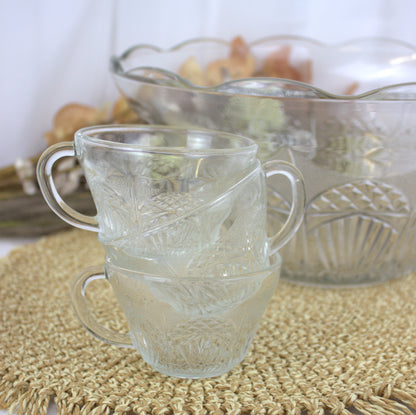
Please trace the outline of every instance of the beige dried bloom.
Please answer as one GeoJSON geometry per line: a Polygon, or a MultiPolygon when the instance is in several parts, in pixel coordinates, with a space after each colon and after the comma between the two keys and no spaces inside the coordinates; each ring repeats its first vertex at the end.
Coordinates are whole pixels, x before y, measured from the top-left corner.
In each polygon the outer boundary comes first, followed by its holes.
{"type": "Polygon", "coordinates": [[[91,125],[100,124],[108,122],[108,118],[107,111],[76,103],[70,103],[61,108],[54,117],[52,130],[45,133],[44,136],[48,145],[51,145],[59,142],[72,140],[74,133],[79,129],[91,125]]]}

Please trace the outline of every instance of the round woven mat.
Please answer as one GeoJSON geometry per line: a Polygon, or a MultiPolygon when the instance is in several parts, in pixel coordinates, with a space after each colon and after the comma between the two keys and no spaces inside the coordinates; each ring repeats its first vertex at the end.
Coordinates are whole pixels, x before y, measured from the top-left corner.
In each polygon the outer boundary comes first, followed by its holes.
{"type": "MultiPolygon", "coordinates": [[[[26,414],[46,414],[50,401],[55,400],[58,414],[143,414],[223,414],[337,414],[394,414],[411,413],[408,408],[416,408],[416,275],[374,287],[336,290],[301,287],[281,282],[265,314],[250,351],[243,362],[226,375],[209,380],[187,380],[171,378],[155,372],[142,360],[138,352],[107,345],[95,339],[83,328],[74,315],[69,298],[69,287],[76,274],[86,267],[102,263],[104,254],[93,233],[70,231],[45,238],[35,243],[16,250],[0,261],[0,406],[26,414]]],[[[127,325],[107,282],[102,280],[90,285],[88,292],[95,297],[93,306],[99,319],[117,330],[127,330],[127,325]]]]}

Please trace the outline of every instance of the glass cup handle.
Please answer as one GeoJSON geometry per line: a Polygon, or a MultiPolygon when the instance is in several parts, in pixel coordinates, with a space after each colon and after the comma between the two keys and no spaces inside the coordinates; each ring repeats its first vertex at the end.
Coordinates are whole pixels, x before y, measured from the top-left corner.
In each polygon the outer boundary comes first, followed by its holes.
{"type": "Polygon", "coordinates": [[[58,159],[69,156],[74,156],[75,154],[72,142],[62,142],[51,146],[43,152],[39,159],[37,166],[37,178],[42,193],[47,203],[54,213],[66,222],[76,227],[86,230],[100,232],[96,218],[92,216],[85,215],[73,209],[65,203],[59,194],[54,183],[52,173],[53,166],[58,159]]]}
{"type": "Polygon", "coordinates": [[[89,309],[85,295],[88,284],[92,281],[100,279],[106,279],[102,266],[95,266],[85,270],[79,275],[74,280],[71,287],[71,301],[76,314],[83,326],[93,335],[100,340],[111,345],[122,347],[134,348],[133,344],[129,334],[116,332],[105,327],[99,323],[89,309]]]}
{"type": "Polygon", "coordinates": [[[280,230],[276,234],[269,238],[269,242],[271,247],[271,254],[275,253],[285,245],[294,235],[302,223],[305,209],[306,198],[304,180],[301,172],[292,164],[285,161],[275,160],[264,163],[263,167],[267,179],[278,174],[285,176],[289,180],[292,193],[292,202],[288,218],[280,230]]]}

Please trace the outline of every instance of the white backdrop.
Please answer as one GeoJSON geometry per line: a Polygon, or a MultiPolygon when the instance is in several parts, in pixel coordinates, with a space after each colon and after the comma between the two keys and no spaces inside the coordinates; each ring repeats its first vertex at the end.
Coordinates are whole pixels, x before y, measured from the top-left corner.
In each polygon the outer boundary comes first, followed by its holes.
{"type": "Polygon", "coordinates": [[[335,43],[363,36],[377,36],[390,37],[416,44],[416,1],[412,0],[234,0],[36,0],[0,0],[0,85],[1,97],[0,108],[2,133],[1,138],[0,167],[13,163],[17,157],[31,157],[45,148],[43,133],[50,129],[53,115],[62,106],[70,102],[80,102],[92,105],[100,105],[116,97],[116,91],[108,71],[109,57],[136,43],[150,43],[168,47],[187,39],[200,36],[215,36],[230,39],[240,34],[250,41],[263,36],[289,34],[308,36],[327,43],[335,43]]]}

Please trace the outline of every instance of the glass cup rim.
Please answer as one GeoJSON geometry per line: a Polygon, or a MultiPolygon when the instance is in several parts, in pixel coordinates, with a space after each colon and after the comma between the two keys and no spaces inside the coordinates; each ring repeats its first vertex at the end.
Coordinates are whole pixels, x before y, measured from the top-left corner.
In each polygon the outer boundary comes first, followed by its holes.
{"type": "Polygon", "coordinates": [[[275,272],[281,267],[282,260],[280,254],[277,252],[268,256],[271,263],[269,266],[256,270],[245,273],[234,275],[210,278],[211,277],[187,277],[165,276],[152,274],[148,272],[143,272],[139,270],[130,269],[119,265],[113,262],[111,258],[106,257],[104,265],[105,274],[107,277],[107,272],[108,268],[111,268],[122,273],[128,272],[129,278],[133,278],[149,280],[155,282],[186,282],[188,283],[205,281],[207,282],[211,281],[216,283],[220,282],[225,283],[240,281],[245,281],[248,279],[257,279],[264,278],[264,274],[275,272]]]}
{"type": "Polygon", "coordinates": [[[212,156],[216,155],[227,156],[233,156],[241,154],[257,153],[258,146],[254,140],[246,136],[212,129],[199,128],[190,128],[177,126],[148,124],[102,124],[81,128],[75,132],[75,138],[104,148],[113,149],[118,151],[137,152],[152,154],[187,155],[212,156]],[[190,149],[186,147],[175,147],[148,145],[128,144],[104,139],[93,136],[93,133],[119,132],[154,133],[173,132],[187,134],[200,134],[204,136],[219,136],[241,144],[239,147],[220,148],[190,149]]]}

